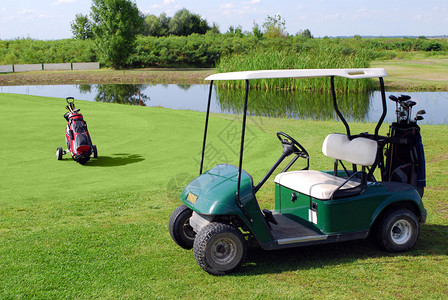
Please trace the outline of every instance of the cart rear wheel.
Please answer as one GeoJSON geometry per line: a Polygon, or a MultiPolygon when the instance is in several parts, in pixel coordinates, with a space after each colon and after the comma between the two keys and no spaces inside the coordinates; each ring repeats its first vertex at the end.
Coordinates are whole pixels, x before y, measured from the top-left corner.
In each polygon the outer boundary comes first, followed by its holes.
{"type": "Polygon", "coordinates": [[[57,159],[58,160],[62,160],[63,152],[63,151],[62,147],[57,147],[56,155],[57,159]]]}
{"type": "Polygon", "coordinates": [[[192,249],[196,234],[193,229],[189,224],[189,220],[192,215],[192,210],[185,205],[182,205],[177,208],[174,211],[171,215],[169,222],[169,231],[172,238],[179,246],[187,250],[192,249]]]}
{"type": "Polygon", "coordinates": [[[235,227],[227,224],[217,223],[210,223],[201,230],[196,237],[193,249],[195,257],[199,265],[207,272],[213,275],[224,275],[233,272],[241,265],[245,258],[247,249],[246,241],[240,231],[235,227]]]}
{"type": "Polygon", "coordinates": [[[408,251],[416,242],[418,238],[420,229],[419,223],[414,213],[407,209],[401,209],[393,211],[384,217],[380,222],[376,233],[376,237],[381,247],[390,252],[401,252],[408,251]]]}

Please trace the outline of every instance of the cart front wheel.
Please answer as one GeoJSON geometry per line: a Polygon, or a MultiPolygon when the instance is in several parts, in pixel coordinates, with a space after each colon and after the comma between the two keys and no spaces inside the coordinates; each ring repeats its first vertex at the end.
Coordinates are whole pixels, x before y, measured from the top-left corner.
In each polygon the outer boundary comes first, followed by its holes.
{"type": "Polygon", "coordinates": [[[57,147],[56,155],[57,159],[58,160],[62,160],[63,152],[63,151],[62,147],[57,147]]]}
{"type": "Polygon", "coordinates": [[[175,209],[170,218],[169,223],[169,231],[172,238],[179,246],[187,250],[192,249],[196,234],[193,229],[189,224],[189,220],[192,215],[192,210],[185,205],[182,205],[175,209]]]}
{"type": "Polygon", "coordinates": [[[401,252],[408,251],[416,242],[418,238],[420,229],[419,223],[414,213],[406,209],[402,209],[393,211],[383,218],[380,223],[376,233],[378,241],[381,247],[390,252],[401,252]]]}
{"type": "Polygon", "coordinates": [[[196,260],[203,270],[213,275],[224,275],[235,271],[242,263],[246,256],[247,247],[245,239],[239,230],[235,227],[227,224],[217,223],[210,223],[201,230],[196,237],[193,249],[196,260]]]}

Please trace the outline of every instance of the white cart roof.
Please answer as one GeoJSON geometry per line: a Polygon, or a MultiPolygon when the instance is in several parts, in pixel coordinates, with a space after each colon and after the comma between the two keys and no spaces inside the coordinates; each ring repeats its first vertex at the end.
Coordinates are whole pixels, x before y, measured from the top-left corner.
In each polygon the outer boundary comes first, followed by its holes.
{"type": "Polygon", "coordinates": [[[257,79],[280,78],[304,78],[327,77],[335,76],[353,79],[367,78],[386,77],[387,75],[386,71],[382,68],[358,68],[356,69],[299,69],[277,70],[267,70],[245,71],[239,72],[219,73],[208,76],[205,80],[244,80],[257,79]]]}

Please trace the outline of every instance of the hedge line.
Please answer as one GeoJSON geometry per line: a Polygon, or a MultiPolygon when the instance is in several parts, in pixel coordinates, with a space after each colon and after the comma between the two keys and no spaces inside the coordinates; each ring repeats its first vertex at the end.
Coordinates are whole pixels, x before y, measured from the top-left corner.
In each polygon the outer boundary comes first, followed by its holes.
{"type": "MultiPolygon", "coordinates": [[[[223,56],[235,53],[243,53],[251,51],[255,48],[267,48],[273,50],[291,51],[296,53],[318,47],[336,47],[347,54],[362,50],[372,59],[385,58],[391,58],[402,52],[421,51],[427,53],[435,53],[448,52],[448,40],[444,39],[409,38],[376,38],[372,39],[360,38],[334,39],[325,38],[321,39],[311,39],[300,37],[258,39],[251,35],[208,34],[204,35],[193,34],[187,37],[174,36],[160,37],[140,36],[137,40],[135,53],[130,57],[131,67],[168,67],[179,66],[214,67],[216,62],[223,56]]],[[[50,41],[45,41],[29,39],[18,39],[16,40],[0,40],[0,64],[62,63],[67,62],[90,62],[98,60],[94,40],[79,40],[69,39],[50,41]]]]}

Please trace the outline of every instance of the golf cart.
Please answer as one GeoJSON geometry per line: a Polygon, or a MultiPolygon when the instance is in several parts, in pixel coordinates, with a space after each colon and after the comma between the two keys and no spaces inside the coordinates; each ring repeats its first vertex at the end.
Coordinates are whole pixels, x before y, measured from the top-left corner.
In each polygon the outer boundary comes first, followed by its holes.
{"type": "Polygon", "coordinates": [[[408,96],[390,97],[397,105],[397,121],[392,124],[388,136],[380,136],[379,131],[387,112],[383,77],[388,76],[383,68],[362,69],[264,70],[215,74],[206,78],[210,83],[208,103],[199,176],[190,182],[181,193],[180,200],[184,203],[173,212],[169,221],[169,230],[172,238],[180,246],[186,249],[192,249],[199,265],[210,274],[221,275],[235,271],[245,259],[247,246],[254,243],[266,250],[271,250],[367,238],[371,234],[383,249],[392,252],[407,251],[417,242],[421,224],[426,221],[426,212],[421,198],[425,184],[424,153],[417,121],[422,119],[423,110],[413,121],[410,116],[410,110],[415,103],[408,96]],[[331,133],[323,140],[322,153],[333,160],[333,169],[329,171],[309,170],[309,154],[298,141],[286,133],[278,132],[277,137],[283,149],[281,156],[259,183],[255,184],[251,175],[242,168],[250,80],[268,78],[312,78],[329,76],[335,112],[345,128],[345,133],[331,133]],[[203,170],[210,104],[213,84],[215,80],[244,80],[246,84],[239,161],[239,165],[220,164],[205,172],[203,170]],[[351,134],[349,125],[338,108],[334,80],[336,76],[352,79],[379,78],[382,102],[382,113],[373,133],[351,134]],[[286,157],[294,157],[275,178],[275,210],[260,209],[256,194],[286,157]],[[306,159],[306,166],[303,170],[288,171],[299,158],[306,159]],[[375,178],[375,174],[380,174],[381,179],[375,178]]]}

